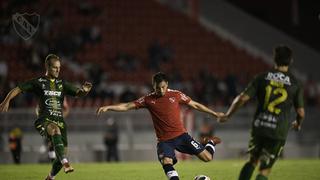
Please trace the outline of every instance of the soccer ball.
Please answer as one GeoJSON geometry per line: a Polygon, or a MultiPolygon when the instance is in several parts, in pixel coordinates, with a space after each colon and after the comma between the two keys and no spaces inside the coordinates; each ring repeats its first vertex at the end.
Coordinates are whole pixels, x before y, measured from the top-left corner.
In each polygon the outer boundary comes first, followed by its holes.
{"type": "Polygon", "coordinates": [[[207,176],[203,175],[198,175],[193,179],[196,180],[209,180],[211,179],[207,176]]]}

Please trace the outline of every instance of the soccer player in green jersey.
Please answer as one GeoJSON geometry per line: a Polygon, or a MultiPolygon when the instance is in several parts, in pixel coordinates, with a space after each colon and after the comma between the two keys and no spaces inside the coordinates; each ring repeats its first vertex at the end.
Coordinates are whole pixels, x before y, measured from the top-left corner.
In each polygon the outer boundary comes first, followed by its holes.
{"type": "Polygon", "coordinates": [[[45,76],[35,78],[20,84],[9,92],[5,99],[0,105],[0,112],[4,112],[8,111],[10,101],[15,97],[22,92],[30,92],[35,94],[39,100],[39,113],[38,118],[35,122],[35,126],[39,133],[47,138],[52,142],[57,158],[53,162],[51,171],[46,179],[49,180],[53,179],[63,166],[65,173],[73,172],[74,170],[71,166],[66,156],[66,150],[68,145],[67,136],[67,128],[63,116],[63,109],[64,97],[68,95],[76,97],[86,96],[91,89],[92,83],[86,82],[79,88],[63,80],[58,78],[60,71],[60,65],[61,67],[60,59],[57,55],[49,54],[45,60],[45,65],[46,71],[45,76]]]}
{"type": "Polygon", "coordinates": [[[219,122],[225,122],[244,104],[251,98],[256,98],[258,102],[257,109],[252,122],[251,139],[250,139],[248,152],[250,153],[250,159],[243,167],[239,176],[239,180],[248,180],[250,179],[257,164],[260,163],[258,176],[256,176],[256,180],[267,180],[273,165],[283,149],[290,126],[289,120],[291,109],[293,106],[297,112],[296,119],[292,124],[292,128],[297,131],[301,129],[301,125],[305,115],[303,97],[303,88],[296,78],[290,73],[289,66],[292,61],[292,53],[291,49],[284,45],[280,45],[275,47],[273,52],[275,64],[275,68],[264,73],[259,74],[253,79],[242,93],[236,97],[225,115],[218,119],[219,122]]]}

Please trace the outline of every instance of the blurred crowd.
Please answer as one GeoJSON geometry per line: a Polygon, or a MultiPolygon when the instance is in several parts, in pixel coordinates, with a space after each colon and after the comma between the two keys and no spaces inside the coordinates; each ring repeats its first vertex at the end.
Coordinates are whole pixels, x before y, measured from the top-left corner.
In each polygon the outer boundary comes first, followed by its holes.
{"type": "MultiPolygon", "coordinates": [[[[240,79],[235,75],[230,74],[223,79],[215,77],[214,73],[207,70],[204,70],[198,73],[192,80],[188,81],[183,80],[182,76],[177,68],[173,70],[169,72],[167,72],[169,76],[169,88],[180,90],[192,98],[207,105],[222,106],[230,105],[233,98],[244,89],[248,82],[249,78],[245,79],[240,79]]],[[[105,72],[97,66],[91,65],[91,67],[87,68],[86,73],[88,77],[88,81],[91,81],[94,85],[93,91],[89,94],[87,99],[91,99],[91,103],[84,106],[98,106],[105,103],[107,104],[132,101],[152,91],[151,81],[143,84],[139,83],[116,82],[108,80],[108,72],[105,72]]],[[[304,84],[305,102],[306,105],[315,107],[320,105],[320,83],[315,80],[310,76],[304,84]]],[[[12,88],[18,84],[18,82],[14,82],[7,78],[8,73],[14,73],[12,72],[8,72],[8,68],[5,61],[0,61],[0,73],[1,99],[3,99],[5,94],[12,88]]],[[[27,107],[35,102],[34,95],[26,93],[17,98],[13,103],[13,107],[27,107]]],[[[30,69],[31,72],[37,69],[30,69]]],[[[133,69],[130,73],[134,73],[133,69]]]]}
{"type": "MultiPolygon", "coordinates": [[[[139,82],[132,81],[128,82],[115,81],[109,77],[113,75],[103,66],[107,64],[112,70],[124,75],[134,76],[136,73],[144,71],[151,72],[163,71],[170,76],[169,88],[180,90],[192,98],[207,105],[222,106],[229,105],[234,97],[244,89],[249,80],[253,78],[245,74],[236,74],[230,73],[224,77],[218,76],[212,70],[204,68],[200,71],[187,73],[193,74],[192,78],[186,79],[185,74],[175,63],[175,48],[170,41],[161,41],[155,38],[149,41],[149,45],[145,48],[144,52],[147,59],[147,64],[135,54],[131,52],[127,52],[119,49],[112,59],[100,59],[100,53],[107,54],[102,52],[98,52],[98,61],[103,61],[102,65],[96,61],[84,61],[81,53],[98,44],[104,39],[105,33],[102,33],[102,27],[97,23],[88,24],[84,23],[78,23],[78,27],[74,27],[59,18],[65,15],[67,6],[54,6],[48,3],[40,2],[36,0],[28,1],[14,0],[16,1],[4,1],[0,3],[0,47],[3,47],[5,52],[0,58],[0,98],[3,99],[10,89],[14,88],[17,84],[30,78],[40,76],[44,74],[44,59],[47,54],[52,53],[57,54],[61,57],[63,62],[61,72],[62,78],[80,84],[85,80],[92,82],[94,87],[88,98],[84,99],[89,103],[74,104],[77,106],[97,106],[104,104],[131,101],[152,91],[150,74],[146,74],[144,78],[139,82]],[[12,15],[22,10],[28,11],[36,9],[41,15],[41,20],[39,26],[40,31],[30,39],[26,41],[19,37],[12,26],[12,15]]],[[[98,6],[88,1],[71,1],[69,5],[74,5],[76,10],[72,12],[76,18],[99,20],[104,16],[99,16],[103,10],[98,6]]],[[[320,106],[320,83],[310,76],[305,83],[305,90],[306,104],[309,106],[320,106]]],[[[33,95],[27,93],[18,97],[13,103],[13,107],[28,107],[35,104],[35,99],[33,95]]]]}

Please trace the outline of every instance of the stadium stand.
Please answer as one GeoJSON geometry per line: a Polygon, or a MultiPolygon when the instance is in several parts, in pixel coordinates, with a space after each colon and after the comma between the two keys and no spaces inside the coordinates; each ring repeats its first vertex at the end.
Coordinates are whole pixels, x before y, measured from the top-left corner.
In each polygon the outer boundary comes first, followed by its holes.
{"type": "MultiPolygon", "coordinates": [[[[251,55],[203,27],[198,22],[155,1],[142,0],[137,2],[124,0],[114,1],[101,1],[97,0],[81,3],[60,1],[54,2],[47,2],[37,1],[25,3],[7,4],[6,15],[10,15],[17,9],[35,12],[41,15],[41,23],[38,31],[31,40],[24,42],[13,32],[6,37],[13,43],[8,43],[3,40],[1,44],[4,53],[3,58],[8,64],[9,71],[14,73],[9,73],[6,86],[20,82],[43,73],[42,66],[42,60],[47,53],[58,53],[64,59],[64,64],[61,75],[71,81],[81,82],[88,78],[92,81],[105,75],[108,82],[121,82],[141,85],[148,84],[152,73],[159,70],[170,73],[175,71],[183,82],[198,80],[198,75],[205,70],[210,75],[223,83],[224,79],[230,75],[238,77],[236,83],[244,83],[256,73],[269,67],[262,60],[251,55]],[[91,71],[97,71],[96,67],[100,67],[102,72],[96,76],[91,76],[90,69],[91,66],[95,66],[91,71]]],[[[87,98],[84,103],[75,103],[76,106],[98,106],[87,98]]],[[[98,93],[94,93],[92,99],[98,98],[98,93]]],[[[100,80],[93,85],[99,86],[100,80]]],[[[103,98],[94,102],[103,102],[103,98]]],[[[189,91],[193,94],[193,87],[189,91]]],[[[210,104],[213,99],[207,100],[210,104]]],[[[225,100],[219,100],[225,104],[225,100]]]]}

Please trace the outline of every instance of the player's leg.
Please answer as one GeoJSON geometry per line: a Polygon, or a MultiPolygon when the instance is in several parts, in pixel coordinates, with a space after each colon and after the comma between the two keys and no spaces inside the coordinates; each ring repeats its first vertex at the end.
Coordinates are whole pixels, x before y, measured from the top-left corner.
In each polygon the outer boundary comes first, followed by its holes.
{"type": "Polygon", "coordinates": [[[281,140],[265,139],[265,143],[261,153],[260,159],[260,163],[259,172],[257,176],[256,175],[256,180],[267,180],[270,173],[271,173],[271,169],[274,164],[280,155],[283,149],[285,142],[286,141],[281,140]]]}
{"type": "Polygon", "coordinates": [[[247,161],[240,171],[239,180],[250,180],[250,178],[251,178],[255,168],[259,162],[259,157],[261,150],[261,142],[263,142],[256,137],[251,137],[249,144],[248,153],[249,151],[250,155],[249,161],[247,161]]]}
{"type": "Polygon", "coordinates": [[[56,153],[57,158],[61,161],[65,158],[64,151],[64,147],[62,139],[62,137],[60,129],[57,125],[53,123],[49,123],[46,128],[46,130],[50,138],[56,153]]]}
{"type": "Polygon", "coordinates": [[[20,160],[19,153],[17,149],[11,151],[13,159],[15,164],[20,164],[20,160]]]}
{"type": "Polygon", "coordinates": [[[60,128],[54,123],[50,123],[46,126],[46,130],[49,136],[50,138],[51,136],[51,141],[53,145],[56,155],[57,159],[60,161],[64,168],[64,170],[66,173],[73,172],[73,169],[70,165],[68,159],[67,161],[65,150],[66,142],[65,132],[62,133],[60,128]]]}
{"type": "Polygon", "coordinates": [[[56,156],[52,142],[50,140],[46,140],[46,141],[48,148],[48,156],[50,160],[50,162],[53,162],[56,158],[56,156]]]}
{"type": "Polygon", "coordinates": [[[47,137],[51,144],[54,150],[55,150],[56,158],[57,159],[53,160],[52,165],[51,171],[50,171],[48,176],[47,176],[46,180],[53,180],[55,177],[59,172],[63,166],[61,162],[62,159],[60,158],[64,158],[64,148],[60,129],[57,125],[53,123],[49,123],[48,125],[47,123],[46,129],[47,137]]]}
{"type": "MultiPolygon", "coordinates": [[[[201,153],[197,154],[197,157],[203,161],[206,162],[208,162],[212,160],[215,152],[216,151],[215,146],[220,143],[221,143],[221,142],[220,138],[216,137],[211,137],[213,138],[208,138],[204,140],[206,144],[204,147],[204,149],[201,153]]],[[[197,142],[196,144],[198,144],[197,142]]]]}
{"type": "MultiPolygon", "coordinates": [[[[63,128],[60,128],[62,137],[62,141],[64,146],[64,153],[66,157],[68,152],[68,147],[67,149],[68,145],[67,134],[67,128],[65,122],[63,128]]],[[[69,162],[63,164],[64,171],[65,173],[69,173],[74,171],[74,169],[70,164],[69,162]]]]}
{"type": "Polygon", "coordinates": [[[60,161],[60,160],[56,158],[52,163],[52,167],[50,172],[46,179],[47,180],[53,180],[55,177],[59,172],[63,166],[60,161]]]}
{"type": "Polygon", "coordinates": [[[250,180],[250,178],[251,178],[255,168],[259,162],[258,157],[253,156],[251,155],[250,159],[245,164],[242,168],[240,172],[239,179],[240,180],[250,180]]]}
{"type": "Polygon", "coordinates": [[[179,180],[179,177],[177,172],[174,168],[173,166],[177,161],[175,156],[174,147],[174,143],[173,141],[171,142],[159,142],[157,146],[157,150],[158,158],[168,179],[171,180],[179,180]]]}

